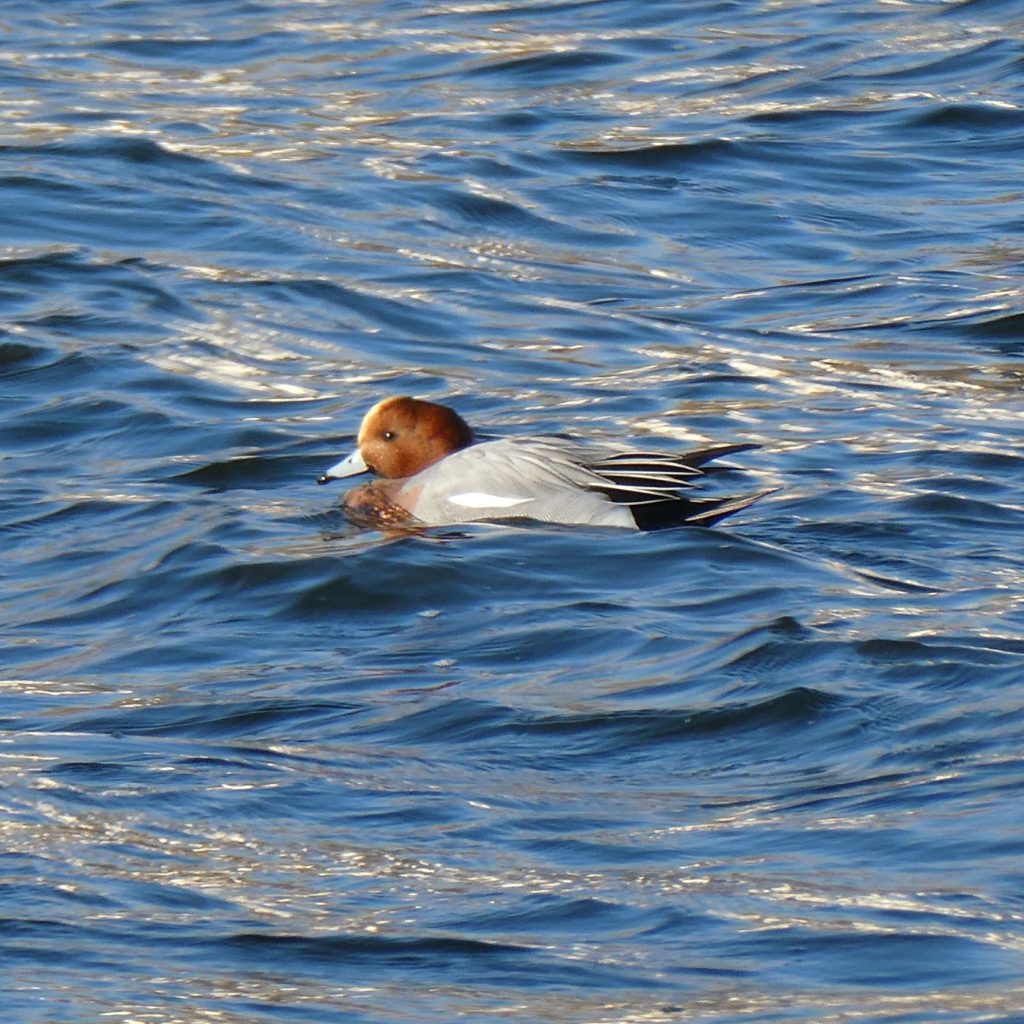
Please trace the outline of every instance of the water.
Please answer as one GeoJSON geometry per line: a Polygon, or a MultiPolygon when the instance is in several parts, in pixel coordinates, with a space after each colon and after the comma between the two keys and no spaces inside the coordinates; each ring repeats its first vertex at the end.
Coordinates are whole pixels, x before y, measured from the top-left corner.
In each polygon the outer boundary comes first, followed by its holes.
{"type": "Polygon", "coordinates": [[[69,1],[14,4],[3,11],[0,284],[0,391],[2,938],[6,1022],[555,1021],[1020,1021],[1024,1016],[1024,865],[1019,793],[1024,785],[1024,365],[1023,13],[994,2],[392,3],[69,1]],[[363,411],[389,393],[447,400],[494,434],[560,431],[667,447],[757,440],[764,448],[736,459],[735,488],[778,490],[723,526],[637,536],[597,530],[470,528],[396,540],[350,526],[314,477],[348,448],[363,411]]]}

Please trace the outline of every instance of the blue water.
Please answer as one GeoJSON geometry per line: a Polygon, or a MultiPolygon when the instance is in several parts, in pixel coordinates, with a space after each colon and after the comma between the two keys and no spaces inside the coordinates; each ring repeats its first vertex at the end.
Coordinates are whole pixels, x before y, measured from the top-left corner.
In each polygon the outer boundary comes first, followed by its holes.
{"type": "Polygon", "coordinates": [[[0,59],[0,538],[0,965],[8,1024],[368,1022],[1006,1022],[1024,1019],[1024,9],[995,2],[409,2],[38,0],[4,7],[0,59]],[[673,449],[708,443],[761,442],[734,462],[733,490],[777,489],[721,526],[649,533],[482,526],[396,539],[350,525],[316,476],[350,448],[363,411],[393,392],[445,400],[497,435],[557,431],[673,449]]]}

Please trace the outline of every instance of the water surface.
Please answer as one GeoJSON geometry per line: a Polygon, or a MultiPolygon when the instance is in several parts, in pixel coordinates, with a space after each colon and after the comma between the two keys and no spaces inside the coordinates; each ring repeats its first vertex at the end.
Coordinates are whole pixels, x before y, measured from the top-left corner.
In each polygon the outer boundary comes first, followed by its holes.
{"type": "Polygon", "coordinates": [[[1024,1013],[1024,882],[1019,797],[1024,781],[1024,428],[1021,139],[1024,126],[1024,19],[1010,4],[968,3],[369,2],[27,2],[3,14],[0,283],[0,566],[3,964],[9,1022],[555,1021],[1019,1021],[1024,1013]],[[709,442],[758,441],[721,483],[776,493],[719,527],[650,533],[482,526],[395,539],[349,525],[315,476],[350,447],[363,411],[390,392],[443,399],[494,434],[558,431],[678,449],[709,442]]]}

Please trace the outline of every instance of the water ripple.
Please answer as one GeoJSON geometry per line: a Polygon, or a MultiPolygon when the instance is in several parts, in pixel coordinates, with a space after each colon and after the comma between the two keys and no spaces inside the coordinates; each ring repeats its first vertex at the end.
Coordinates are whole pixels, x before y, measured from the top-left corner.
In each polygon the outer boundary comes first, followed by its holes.
{"type": "Polygon", "coordinates": [[[0,828],[4,843],[6,1020],[284,1021],[666,1020],[1015,1020],[1022,1004],[1019,809],[1024,662],[1020,235],[1021,17],[991,0],[902,4],[567,3],[423,5],[139,1],[11,8],[0,63],[5,236],[0,251],[0,510],[3,671],[0,675],[0,828]],[[774,488],[773,494],[715,530],[625,532],[476,526],[395,538],[356,528],[314,478],[353,443],[363,411],[388,392],[449,400],[486,435],[558,432],[667,450],[738,441],[763,445],[708,486],[774,488]]]}

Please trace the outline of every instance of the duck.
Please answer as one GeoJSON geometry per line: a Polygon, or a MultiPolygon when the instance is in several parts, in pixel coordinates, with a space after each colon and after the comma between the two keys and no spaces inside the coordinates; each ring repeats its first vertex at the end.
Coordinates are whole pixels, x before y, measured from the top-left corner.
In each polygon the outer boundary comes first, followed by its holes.
{"type": "Polygon", "coordinates": [[[568,526],[592,526],[644,531],[682,525],[709,526],[747,507],[770,491],[761,491],[739,497],[691,497],[687,492],[710,471],[706,468],[713,460],[760,448],[756,443],[726,444],[677,453],[591,443],[561,436],[513,436],[481,440],[454,409],[434,402],[401,395],[380,400],[363,416],[354,450],[317,478],[320,485],[370,472],[378,478],[350,489],[341,501],[344,513],[356,524],[387,529],[415,528],[482,522],[535,522],[568,526]]]}

